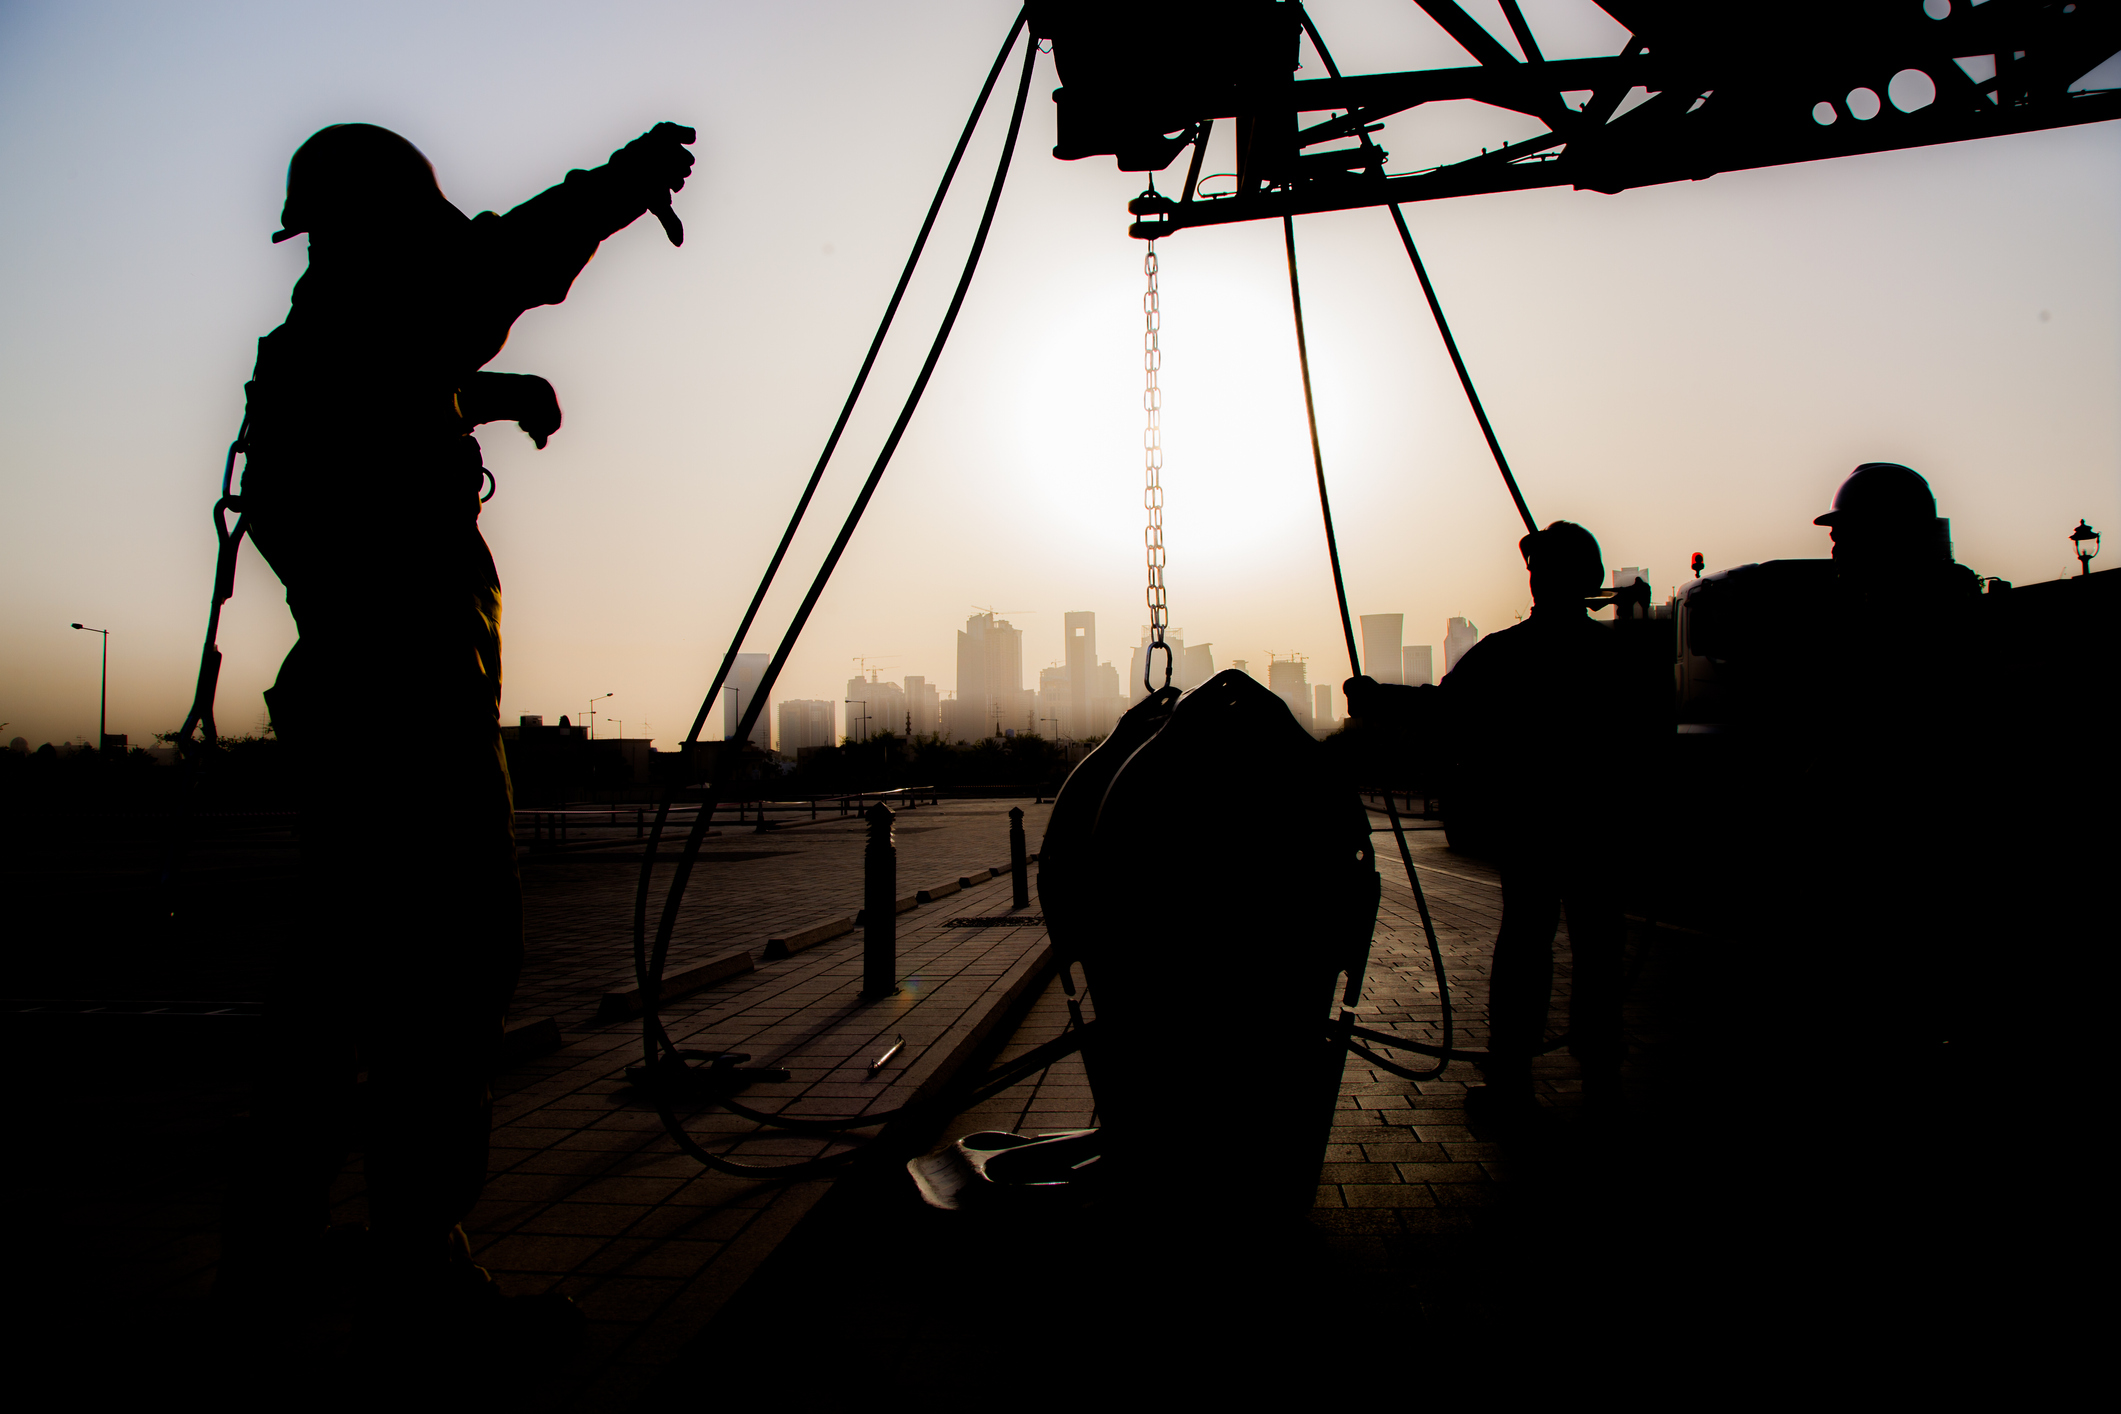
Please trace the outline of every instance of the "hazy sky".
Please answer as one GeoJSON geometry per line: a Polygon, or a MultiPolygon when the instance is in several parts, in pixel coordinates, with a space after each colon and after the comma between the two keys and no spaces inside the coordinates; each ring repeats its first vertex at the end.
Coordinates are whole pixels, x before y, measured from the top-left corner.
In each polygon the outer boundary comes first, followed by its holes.
{"type": "MultiPolygon", "coordinates": [[[[550,377],[568,421],[542,454],[509,424],[481,433],[501,490],[482,518],[507,590],[505,719],[598,709],[666,746],[681,735],[838,406],[1014,0],[633,4],[69,4],[0,3],[0,721],[33,744],[95,731],[97,643],[70,620],[112,629],[111,727],[138,740],[178,725],[188,701],[214,558],[208,514],[258,338],[280,321],[307,242],[272,245],[288,154],[324,123],[380,122],[418,143],[464,210],[506,209],[667,117],[699,127],[699,172],[677,202],[690,239],[674,251],[648,218],[609,241],[563,306],[531,312],[492,367],[550,377]]],[[[1901,459],[1931,478],[1965,564],[2024,583],[2073,572],[2066,535],[2080,516],[2111,530],[2117,516],[2117,126],[2112,124],[1604,194],[1546,191],[1417,205],[1408,214],[1535,514],[1589,524],[1613,565],[1646,565],[1661,599],[1699,549],[1713,566],[1827,552],[1815,516],[1855,462],[1901,459]]],[[[1141,245],[1124,235],[1139,176],[1052,159],[1051,59],[1042,59],[1016,167],[977,283],[925,404],[778,693],[839,699],[857,654],[953,686],[955,629],[981,604],[1025,628],[1027,685],[1060,654],[1063,611],[1095,610],[1104,656],[1124,665],[1142,614],[1139,434],[1141,245]]],[[[1170,603],[1173,623],[1227,661],[1304,651],[1318,681],[1346,675],[1309,466],[1277,225],[1194,230],[1162,243],[1170,603]]],[[[1406,613],[1409,641],[1438,643],[1451,614],[1498,629],[1527,606],[1514,519],[1383,211],[1301,219],[1313,366],[1353,611],[1406,613]]],[[[895,411],[955,276],[1003,128],[1000,94],[900,326],[793,564],[750,648],[767,651],[895,411]]],[[[248,551],[224,625],[223,730],[251,729],[294,629],[272,574],[248,551]]],[[[1404,0],[1318,0],[1311,8],[1348,72],[1466,60],[1404,0]]],[[[1502,139],[1523,119],[1443,104],[1396,119],[1380,139],[1405,171],[1502,139]]],[[[1525,1],[1550,57],[1613,52],[1620,31],[1582,0],[1525,1]]],[[[421,702],[347,702],[348,728],[422,731],[421,702]]],[[[1491,0],[1468,6],[1507,35],[1491,0]]]]}

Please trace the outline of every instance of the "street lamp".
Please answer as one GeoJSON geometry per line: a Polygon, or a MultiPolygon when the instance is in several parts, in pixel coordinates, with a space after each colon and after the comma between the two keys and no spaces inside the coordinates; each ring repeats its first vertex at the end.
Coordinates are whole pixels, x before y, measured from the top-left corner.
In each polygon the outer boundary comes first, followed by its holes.
{"type": "Polygon", "coordinates": [[[103,750],[108,746],[107,716],[108,630],[91,628],[79,622],[71,623],[72,629],[96,633],[102,636],[101,665],[101,683],[99,691],[99,726],[98,749],[103,750]]]}
{"type": "Polygon", "coordinates": [[[2090,562],[2099,552],[2100,534],[2080,518],[2079,524],[2070,534],[2074,552],[2080,561],[2080,576],[2088,576],[2090,562]]]}
{"type": "Polygon", "coordinates": [[[588,714],[589,718],[589,738],[594,740],[595,703],[615,695],[615,693],[607,693],[589,700],[588,714]]]}

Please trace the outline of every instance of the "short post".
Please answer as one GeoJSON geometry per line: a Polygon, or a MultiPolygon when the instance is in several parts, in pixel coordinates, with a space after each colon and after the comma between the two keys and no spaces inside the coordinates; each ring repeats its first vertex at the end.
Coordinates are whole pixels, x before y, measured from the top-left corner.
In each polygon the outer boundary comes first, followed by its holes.
{"type": "Polygon", "coordinates": [[[865,853],[864,924],[865,929],[863,998],[873,1000],[896,994],[896,852],[892,834],[893,813],[880,802],[864,814],[870,828],[865,853]]]}
{"type": "Polygon", "coordinates": [[[1029,906],[1028,865],[1025,833],[1023,827],[1024,812],[1018,807],[1012,807],[1009,813],[1010,823],[1009,841],[1010,845],[1010,862],[1013,890],[1013,907],[1021,909],[1029,906]]]}

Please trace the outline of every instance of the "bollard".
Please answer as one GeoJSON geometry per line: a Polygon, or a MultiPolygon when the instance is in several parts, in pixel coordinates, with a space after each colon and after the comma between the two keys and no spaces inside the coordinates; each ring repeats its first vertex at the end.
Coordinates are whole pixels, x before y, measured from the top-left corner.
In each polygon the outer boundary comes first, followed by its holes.
{"type": "Polygon", "coordinates": [[[870,828],[864,857],[864,980],[861,996],[868,1000],[880,999],[896,993],[896,924],[897,908],[896,853],[892,835],[893,813],[880,802],[864,814],[870,828]]]}
{"type": "Polygon", "coordinates": [[[1018,807],[1012,807],[1009,813],[1010,823],[1009,844],[1013,891],[1012,907],[1018,909],[1029,907],[1028,870],[1026,840],[1023,827],[1024,812],[1018,807]]]}

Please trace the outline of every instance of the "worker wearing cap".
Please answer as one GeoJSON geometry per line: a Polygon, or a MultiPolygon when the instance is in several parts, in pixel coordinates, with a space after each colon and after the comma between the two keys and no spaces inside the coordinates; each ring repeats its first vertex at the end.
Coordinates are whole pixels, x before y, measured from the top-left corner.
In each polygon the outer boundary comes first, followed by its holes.
{"type": "Polygon", "coordinates": [[[523,311],[561,301],[602,240],[651,209],[663,214],[691,168],[691,130],[665,124],[504,215],[465,216],[445,198],[425,157],[400,135],[366,124],[340,124],[315,133],[292,158],[280,240],[307,233],[310,257],[284,323],[262,339],[250,395],[244,508],[254,541],[284,585],[300,634],[267,698],[275,730],[291,749],[303,788],[303,896],[287,918],[282,985],[251,1139],[231,1188],[220,1296],[233,1309],[272,1309],[313,1283],[327,1190],[348,1146],[356,1063],[368,1072],[360,1139],[367,1176],[369,1315],[419,1326],[512,1311],[469,1257],[460,1225],[486,1182],[489,1078],[520,959],[520,907],[510,789],[499,729],[500,581],[478,525],[484,477],[475,426],[513,420],[542,448],[562,423],[556,395],[543,378],[485,371],[523,311]],[[378,731],[416,709],[417,732],[378,731]]]}
{"type": "Polygon", "coordinates": [[[1596,538],[1580,525],[1559,520],[1519,541],[1535,603],[1526,621],[1479,640],[1435,688],[1382,685],[1365,676],[1346,683],[1350,714],[1363,729],[1390,738],[1439,742],[1458,763],[1449,804],[1455,823],[1475,813],[1501,865],[1504,907],[1490,974],[1488,1058],[1480,1064],[1487,1085],[1468,1099],[1477,1116],[1503,1123],[1528,1117],[1535,1108],[1530,1065],[1543,1046],[1558,923],[1566,908],[1573,962],[1569,1049],[1581,1066],[1587,1098],[1601,1104],[1615,1094],[1624,1053],[1621,1020],[1624,930],[1614,849],[1600,843],[1629,835],[1640,784],[1639,750],[1655,720],[1652,702],[1635,685],[1611,632],[1589,619],[1585,600],[1604,582],[1602,555],[1596,538]]]}
{"type": "Polygon", "coordinates": [[[1829,943],[1855,1027],[1839,1021],[1840,1043],[1898,1057],[1943,1042],[1953,1028],[1949,952],[1967,920],[1969,878],[1956,877],[1964,845],[1953,823],[1954,796],[1982,778],[1968,763],[1981,748],[1983,675],[1966,671],[1968,647],[1976,641],[1982,582],[1973,571],[1956,563],[1929,484],[1902,464],[1873,462],[1856,466],[1816,524],[1829,527],[1837,588],[1829,623],[1820,624],[1820,661],[1792,680],[1798,704],[1787,742],[1798,754],[1788,778],[1798,788],[1807,824],[1789,846],[1810,856],[1791,865],[1788,887],[1804,904],[1806,932],[1829,943]]]}

